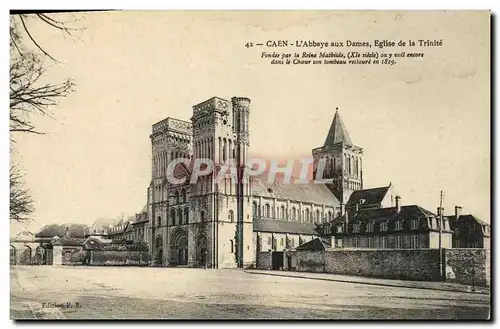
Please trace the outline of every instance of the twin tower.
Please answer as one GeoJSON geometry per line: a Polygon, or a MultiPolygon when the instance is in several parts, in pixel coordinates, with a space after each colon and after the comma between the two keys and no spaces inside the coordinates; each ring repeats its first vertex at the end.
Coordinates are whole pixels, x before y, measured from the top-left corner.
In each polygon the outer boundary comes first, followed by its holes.
{"type": "MultiPolygon", "coordinates": [[[[241,171],[248,163],[249,137],[250,99],[245,97],[234,97],[229,101],[216,96],[194,106],[191,122],[171,118],[167,118],[153,125],[151,134],[152,152],[152,178],[148,193],[148,216],[151,230],[148,238],[151,255],[156,264],[170,265],[205,266],[213,268],[250,266],[255,259],[255,247],[252,210],[252,193],[250,181],[227,178],[222,181],[216,181],[212,175],[203,176],[194,184],[189,184],[189,180],[182,184],[170,184],[167,179],[167,168],[169,163],[177,158],[207,158],[212,159],[216,167],[226,163],[233,159],[241,171]]],[[[337,110],[324,145],[312,151],[315,160],[326,159],[323,178],[333,178],[333,183],[328,185],[341,204],[345,205],[352,191],[362,188],[362,149],[353,144],[337,110]]],[[[318,161],[314,161],[314,176],[318,171],[318,161]]],[[[190,168],[185,168],[188,175],[190,168]]]]}

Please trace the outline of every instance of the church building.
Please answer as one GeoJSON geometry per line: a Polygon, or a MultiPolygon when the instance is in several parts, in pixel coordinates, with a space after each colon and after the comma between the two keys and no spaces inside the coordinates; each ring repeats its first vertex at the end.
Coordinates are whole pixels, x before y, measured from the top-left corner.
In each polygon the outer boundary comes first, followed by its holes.
{"type": "MultiPolygon", "coordinates": [[[[315,225],[328,222],[343,212],[352,192],[363,188],[363,149],[354,145],[337,110],[323,146],[311,150],[314,160],[313,173],[323,172],[323,178],[333,179],[330,184],[318,184],[314,182],[299,184],[270,182],[259,177],[244,178],[238,181],[227,178],[218,181],[213,174],[200,177],[193,185],[188,180],[181,184],[171,184],[167,178],[167,168],[170,162],[179,158],[195,159],[200,158],[210,158],[217,167],[233,159],[240,169],[248,166],[251,136],[249,130],[251,100],[244,97],[234,97],[230,100],[214,97],[193,106],[190,121],[168,118],[154,124],[150,135],[152,150],[152,178],[148,191],[147,210],[149,250],[155,265],[219,268],[248,267],[255,264],[257,251],[280,251],[293,248],[316,237],[315,225]],[[321,162],[325,168],[318,168],[321,162]]],[[[176,168],[176,172],[188,177],[192,174],[189,166],[181,165],[176,168]]]]}

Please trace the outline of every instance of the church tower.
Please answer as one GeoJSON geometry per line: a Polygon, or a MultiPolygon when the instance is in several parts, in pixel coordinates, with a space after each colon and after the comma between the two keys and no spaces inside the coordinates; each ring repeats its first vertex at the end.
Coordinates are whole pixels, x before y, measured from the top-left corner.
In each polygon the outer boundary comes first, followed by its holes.
{"type": "Polygon", "coordinates": [[[314,179],[333,179],[332,183],[327,185],[338,199],[343,209],[353,191],[363,189],[363,148],[354,145],[337,109],[324,144],[324,146],[312,150],[312,154],[314,158],[313,173],[314,179]],[[324,165],[322,177],[319,177],[319,164],[320,160],[324,161],[324,165]]]}
{"type": "Polygon", "coordinates": [[[200,177],[197,182],[190,187],[191,203],[190,214],[194,224],[190,226],[189,233],[190,248],[189,255],[189,263],[196,267],[205,263],[212,268],[227,268],[241,266],[247,263],[251,263],[251,257],[246,255],[245,251],[251,252],[250,245],[252,241],[252,224],[249,185],[244,182],[240,184],[237,178],[228,176],[220,180],[216,179],[218,170],[222,166],[234,163],[240,167],[244,167],[247,161],[249,143],[248,122],[250,101],[248,98],[234,97],[229,101],[216,96],[193,107],[193,115],[191,119],[193,126],[193,152],[194,158],[208,158],[214,162],[214,172],[210,175],[200,177]]]}

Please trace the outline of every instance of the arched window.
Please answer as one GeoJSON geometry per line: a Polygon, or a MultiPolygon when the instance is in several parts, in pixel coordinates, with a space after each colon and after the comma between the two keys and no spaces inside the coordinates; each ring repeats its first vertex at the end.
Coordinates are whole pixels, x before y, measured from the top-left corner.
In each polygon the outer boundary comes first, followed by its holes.
{"type": "Polygon", "coordinates": [[[254,201],[253,204],[253,217],[257,217],[258,216],[257,213],[258,209],[257,202],[254,201]]]}
{"type": "Polygon", "coordinates": [[[178,202],[179,204],[179,192],[177,191],[176,190],[174,194],[175,200],[176,205],[178,202]]]}
{"type": "Polygon", "coordinates": [[[189,223],[189,208],[187,207],[185,208],[184,209],[184,223],[187,224],[189,223]]]}
{"type": "Polygon", "coordinates": [[[228,218],[230,222],[234,222],[234,214],[232,210],[230,210],[229,209],[228,218]]]}
{"type": "Polygon", "coordinates": [[[271,217],[270,210],[270,206],[269,204],[265,204],[265,216],[266,218],[270,218],[271,217]]]}
{"type": "Polygon", "coordinates": [[[328,221],[331,221],[332,219],[332,213],[330,210],[328,213],[328,221]]]}
{"type": "Polygon", "coordinates": [[[309,209],[306,209],[305,220],[309,222],[310,220],[310,213],[309,209]]]}
{"type": "Polygon", "coordinates": [[[159,215],[158,217],[157,221],[158,220],[157,224],[160,228],[161,224],[161,218],[159,215]]]}
{"type": "Polygon", "coordinates": [[[201,222],[205,222],[205,215],[204,211],[201,211],[200,215],[201,221],[201,222]]]}
{"type": "Polygon", "coordinates": [[[320,212],[318,209],[316,212],[316,221],[319,222],[321,221],[320,216],[320,212]]]}
{"type": "Polygon", "coordinates": [[[285,213],[285,207],[283,206],[281,206],[281,213],[280,215],[282,219],[285,219],[286,218],[285,213]]]}
{"type": "Polygon", "coordinates": [[[186,203],[186,190],[184,189],[183,188],[181,193],[182,195],[182,202],[185,203],[186,203]]]}
{"type": "Polygon", "coordinates": [[[170,221],[171,225],[176,225],[175,215],[175,211],[173,208],[170,212],[170,221]]]}
{"type": "Polygon", "coordinates": [[[182,216],[182,209],[179,208],[177,212],[178,219],[179,225],[183,225],[184,224],[182,216]]]}
{"type": "Polygon", "coordinates": [[[226,162],[227,156],[227,141],[224,137],[223,142],[223,155],[222,153],[223,162],[226,162]]]}

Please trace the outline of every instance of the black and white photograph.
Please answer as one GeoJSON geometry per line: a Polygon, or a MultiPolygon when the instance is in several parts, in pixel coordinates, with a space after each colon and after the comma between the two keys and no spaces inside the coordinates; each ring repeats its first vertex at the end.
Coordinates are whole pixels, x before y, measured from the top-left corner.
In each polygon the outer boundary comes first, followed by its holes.
{"type": "Polygon", "coordinates": [[[491,320],[492,219],[491,44],[492,13],[487,10],[342,11],[338,10],[124,10],[92,11],[11,11],[9,15],[10,106],[9,117],[10,174],[10,320],[24,320],[491,320]]]}

